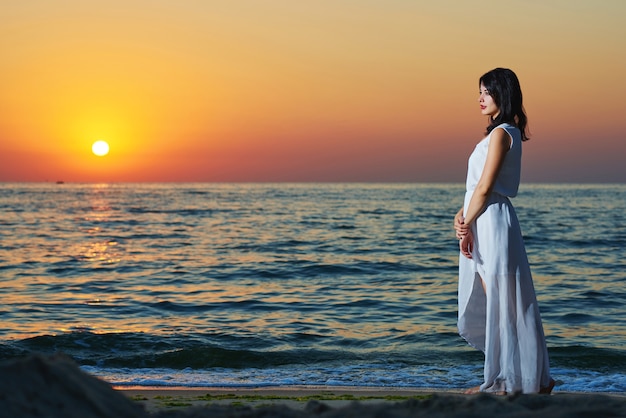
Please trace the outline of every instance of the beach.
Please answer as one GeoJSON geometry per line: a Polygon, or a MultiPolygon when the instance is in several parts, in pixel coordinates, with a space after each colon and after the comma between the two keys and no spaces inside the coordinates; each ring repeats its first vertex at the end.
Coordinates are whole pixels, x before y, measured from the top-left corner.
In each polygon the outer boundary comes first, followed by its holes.
{"type": "Polygon", "coordinates": [[[236,408],[237,407],[257,409],[269,406],[285,406],[295,411],[311,411],[321,405],[334,409],[344,408],[356,403],[368,405],[386,404],[414,400],[431,400],[434,393],[451,394],[455,392],[430,390],[387,387],[375,387],[371,388],[355,387],[323,386],[282,386],[276,387],[247,388],[241,387],[201,388],[171,387],[116,387],[114,388],[140,404],[150,413],[168,410],[178,410],[194,407],[202,407],[211,406],[236,408]]]}
{"type": "Polygon", "coordinates": [[[347,417],[430,417],[544,417],[559,418],[583,416],[610,417],[626,417],[626,397],[618,394],[560,393],[552,395],[523,395],[497,396],[484,394],[464,395],[455,391],[436,391],[389,388],[317,387],[237,388],[117,388],[83,371],[67,356],[58,354],[53,356],[34,355],[2,362],[0,369],[0,417],[34,418],[43,416],[53,418],[93,417],[110,418],[179,418],[274,417],[295,418],[318,417],[324,418],[347,417]]]}

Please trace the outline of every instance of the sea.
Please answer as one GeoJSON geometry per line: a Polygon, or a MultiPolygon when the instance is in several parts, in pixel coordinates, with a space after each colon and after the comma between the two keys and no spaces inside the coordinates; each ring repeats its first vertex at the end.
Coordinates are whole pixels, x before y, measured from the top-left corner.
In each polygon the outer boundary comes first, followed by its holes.
{"type": "MultiPolygon", "coordinates": [[[[210,387],[336,386],[442,389],[461,389],[482,383],[483,354],[468,346],[457,333],[457,270],[459,251],[452,226],[453,216],[463,203],[463,184],[302,183],[252,184],[178,183],[112,184],[0,183],[0,362],[34,353],[66,353],[85,371],[117,386],[210,387]]],[[[556,391],[626,393],[626,280],[624,253],[626,246],[626,184],[522,184],[519,194],[513,201],[520,219],[542,315],[556,391]]]]}

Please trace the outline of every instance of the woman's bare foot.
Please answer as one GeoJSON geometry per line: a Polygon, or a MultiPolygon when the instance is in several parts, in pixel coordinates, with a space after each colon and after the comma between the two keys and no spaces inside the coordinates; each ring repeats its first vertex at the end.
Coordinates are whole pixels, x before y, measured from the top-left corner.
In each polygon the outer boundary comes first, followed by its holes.
{"type": "Polygon", "coordinates": [[[539,394],[551,394],[552,391],[556,383],[554,379],[550,379],[550,382],[548,386],[546,387],[541,387],[539,391],[539,394]]]}
{"type": "Polygon", "coordinates": [[[469,395],[476,394],[480,393],[480,386],[476,386],[468,389],[464,391],[464,394],[469,395]]]}
{"type": "MultiPolygon", "coordinates": [[[[480,386],[476,386],[468,389],[464,391],[464,394],[469,395],[471,395],[481,393],[480,388],[480,386]]],[[[506,396],[508,393],[505,391],[499,391],[497,392],[485,392],[492,395],[501,396],[506,396]]]]}

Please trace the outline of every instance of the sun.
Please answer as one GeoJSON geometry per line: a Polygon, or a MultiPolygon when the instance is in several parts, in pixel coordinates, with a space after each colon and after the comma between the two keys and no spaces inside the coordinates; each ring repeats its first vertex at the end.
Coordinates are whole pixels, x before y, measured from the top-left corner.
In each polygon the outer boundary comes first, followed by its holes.
{"type": "Polygon", "coordinates": [[[94,142],[92,146],[92,152],[97,156],[104,156],[108,154],[109,150],[109,146],[107,142],[100,140],[95,142],[94,142]]]}

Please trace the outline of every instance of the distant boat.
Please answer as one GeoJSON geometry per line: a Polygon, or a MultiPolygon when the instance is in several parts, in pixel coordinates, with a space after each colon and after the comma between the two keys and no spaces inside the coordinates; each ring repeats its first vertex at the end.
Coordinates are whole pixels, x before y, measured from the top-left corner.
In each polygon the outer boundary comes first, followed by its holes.
{"type": "Polygon", "coordinates": [[[57,182],[56,180],[56,184],[63,184],[66,182],[59,180],[57,182]]]}

